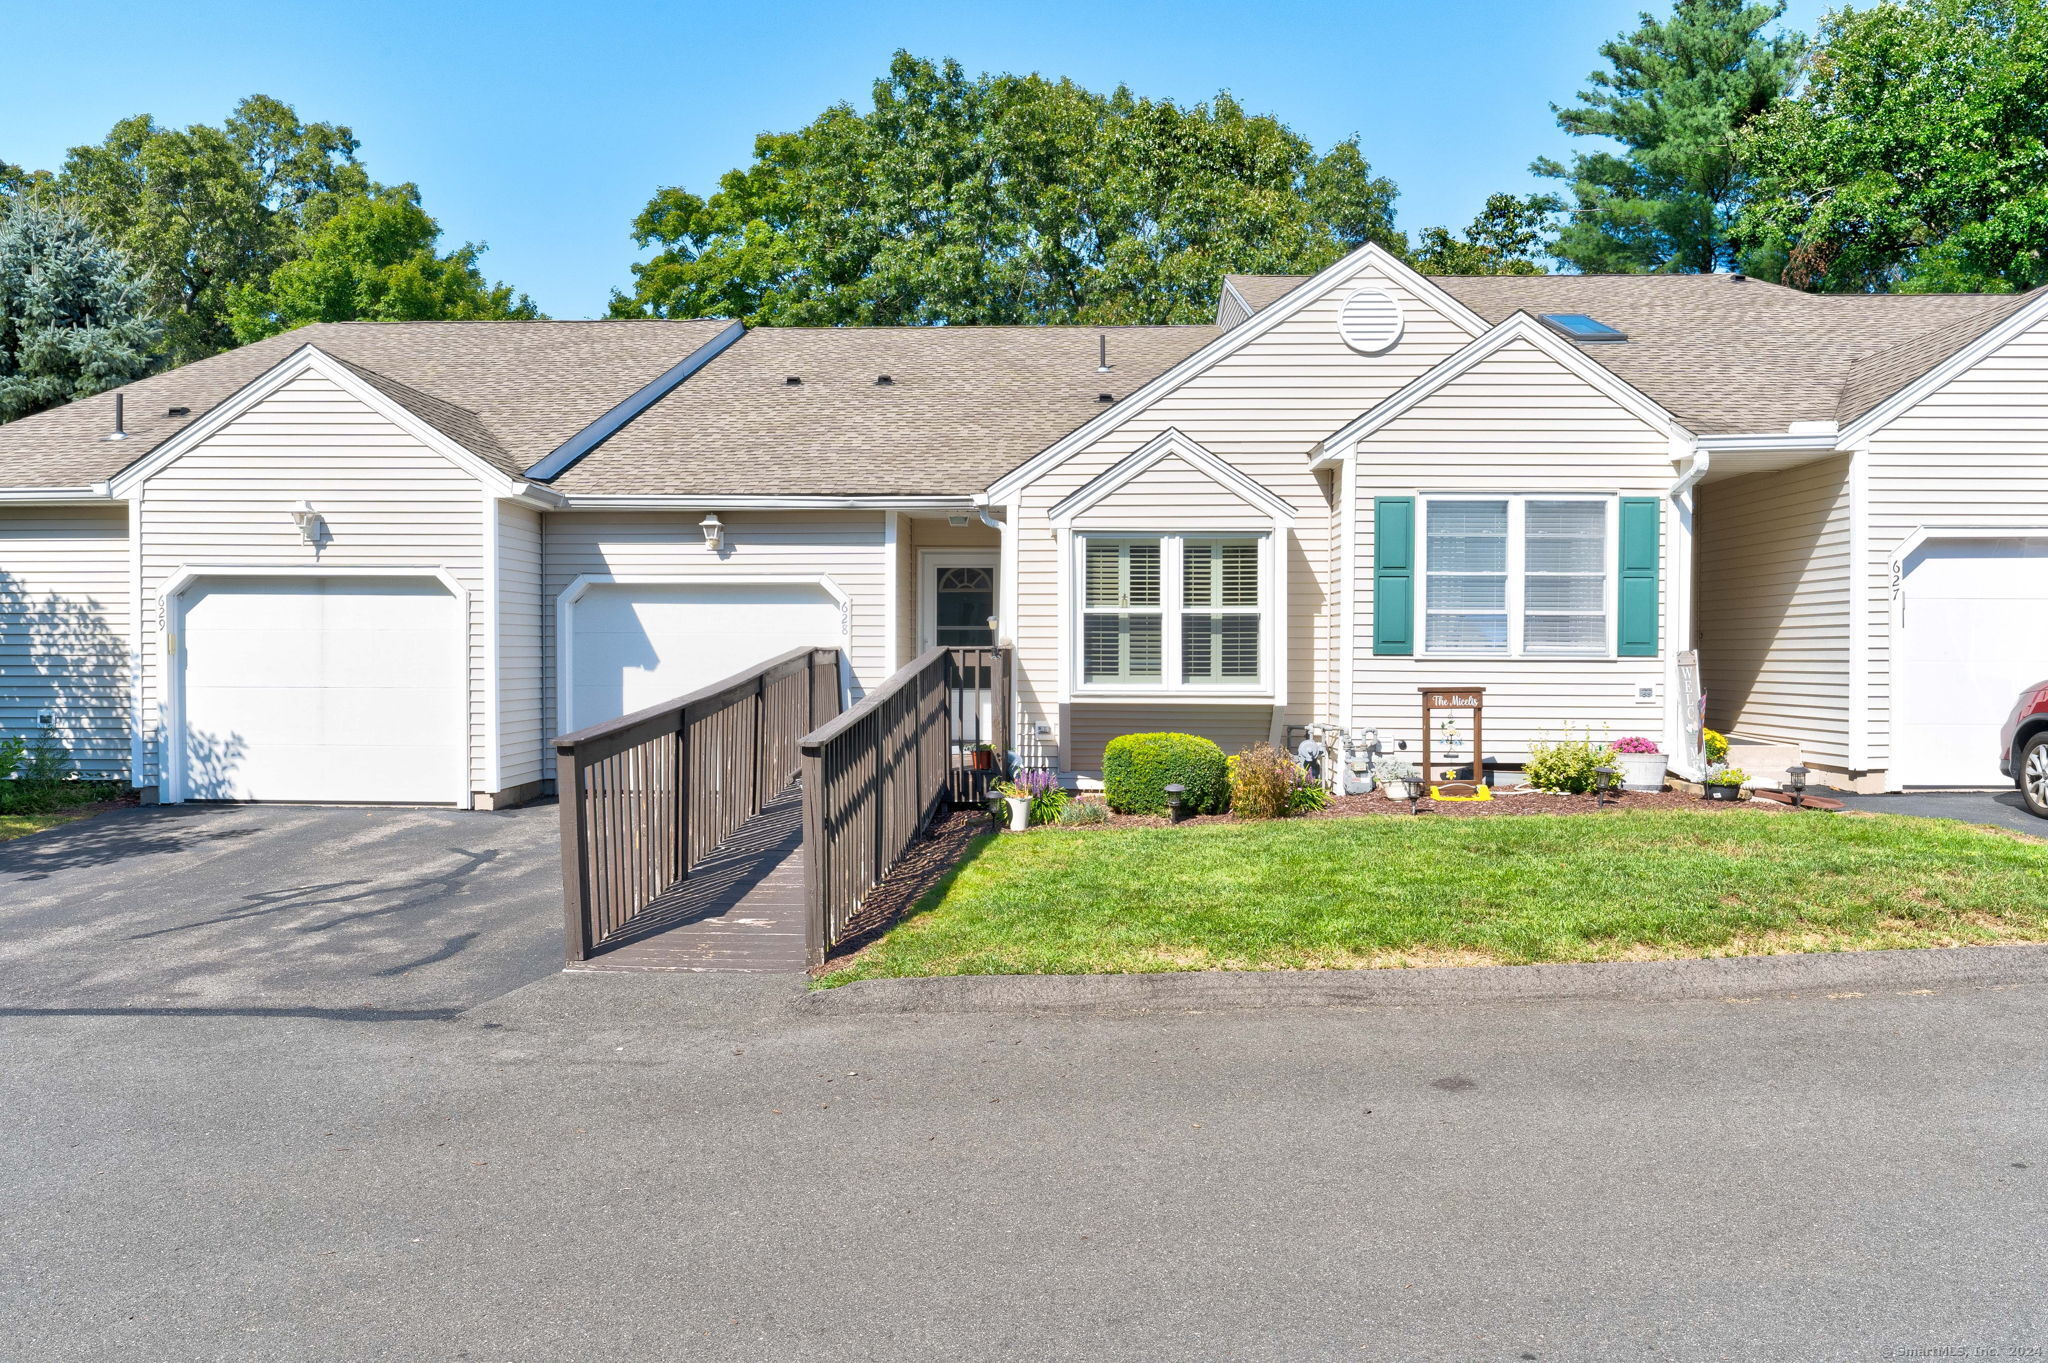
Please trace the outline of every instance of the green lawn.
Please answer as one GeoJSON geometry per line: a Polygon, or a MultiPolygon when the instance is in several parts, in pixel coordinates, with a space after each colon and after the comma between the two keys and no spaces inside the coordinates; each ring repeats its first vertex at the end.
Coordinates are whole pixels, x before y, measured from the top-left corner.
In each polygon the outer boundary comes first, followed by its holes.
{"type": "Polygon", "coordinates": [[[823,980],[828,985],[875,977],[951,974],[1152,972],[1218,968],[1340,968],[1637,959],[2048,940],[2048,843],[1939,819],[1747,812],[1435,819],[1367,818],[1106,831],[1053,829],[984,838],[909,918],[823,980]]]}
{"type": "Polygon", "coordinates": [[[41,831],[88,816],[86,811],[70,810],[43,814],[0,814],[0,841],[5,841],[41,831]]]}

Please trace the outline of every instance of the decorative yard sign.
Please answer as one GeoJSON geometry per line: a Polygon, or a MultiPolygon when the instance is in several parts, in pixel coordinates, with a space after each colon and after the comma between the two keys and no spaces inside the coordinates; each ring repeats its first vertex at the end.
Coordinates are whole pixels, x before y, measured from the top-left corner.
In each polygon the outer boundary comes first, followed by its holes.
{"type": "Polygon", "coordinates": [[[1483,687],[1420,687],[1422,708],[1422,770],[1425,783],[1438,779],[1433,766],[1433,740],[1441,723],[1446,761],[1455,762],[1460,737],[1457,726],[1457,717],[1464,712],[1470,715],[1470,750],[1474,783],[1483,782],[1483,687]],[[1437,717],[1440,712],[1444,716],[1440,722],[1437,717]]]}
{"type": "Polygon", "coordinates": [[[1685,746],[1685,754],[1692,763],[1694,772],[1703,772],[1705,764],[1704,750],[1705,704],[1698,653],[1693,650],[1679,652],[1677,660],[1680,695],[1679,715],[1685,746]]]}

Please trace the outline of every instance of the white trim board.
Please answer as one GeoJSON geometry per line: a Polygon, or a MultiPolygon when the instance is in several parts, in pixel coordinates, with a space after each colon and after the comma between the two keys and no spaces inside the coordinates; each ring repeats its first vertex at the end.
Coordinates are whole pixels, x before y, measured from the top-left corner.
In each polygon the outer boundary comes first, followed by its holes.
{"type": "Polygon", "coordinates": [[[1176,428],[1168,428],[1052,507],[1046,514],[1055,527],[1065,525],[1168,457],[1176,455],[1277,525],[1291,525],[1297,516],[1293,507],[1176,428]]]}
{"type": "Polygon", "coordinates": [[[1690,434],[1672,414],[1560,337],[1528,313],[1519,310],[1502,323],[1454,353],[1357,418],[1318,443],[1317,466],[1348,457],[1357,444],[1512,343],[1526,341],[1664,435],[1690,434]]]}
{"type": "Polygon", "coordinates": [[[537,491],[532,484],[508,475],[417,417],[313,345],[307,343],[112,478],[108,486],[113,496],[123,496],[295,379],[312,372],[334,384],[421,443],[471,475],[497,496],[523,498],[537,491]]]}
{"type": "Polygon", "coordinates": [[[740,586],[797,585],[821,587],[839,607],[841,627],[840,646],[844,660],[841,685],[845,689],[845,676],[851,673],[851,631],[852,597],[827,573],[730,573],[712,569],[644,573],[582,574],[571,580],[555,600],[555,634],[554,665],[557,735],[573,733],[570,714],[573,697],[574,657],[573,608],[593,586],[610,585],[683,586],[740,586]]]}

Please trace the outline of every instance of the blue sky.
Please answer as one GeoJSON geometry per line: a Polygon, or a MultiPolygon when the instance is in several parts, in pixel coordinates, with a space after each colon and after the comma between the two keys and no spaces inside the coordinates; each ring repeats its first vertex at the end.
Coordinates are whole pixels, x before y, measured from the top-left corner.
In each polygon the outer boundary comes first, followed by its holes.
{"type": "MultiPolygon", "coordinates": [[[[838,99],[861,103],[894,49],[956,58],[972,70],[1035,71],[1192,103],[1227,88],[1250,110],[1275,114],[1322,148],[1355,131],[1376,170],[1397,182],[1401,227],[1467,223],[1489,191],[1530,189],[1529,160],[1570,150],[1547,105],[1572,100],[1604,39],[1634,25],[1638,0],[1488,0],[1482,3],[1239,3],[703,4],[502,0],[489,4],[353,0],[346,4],[0,0],[0,25],[12,50],[0,92],[0,160],[53,169],[70,145],[99,140],[117,118],[145,111],[167,123],[218,122],[241,95],[263,91],[294,105],[302,117],[350,124],[377,179],[416,182],[449,238],[488,242],[485,270],[526,290],[554,317],[598,316],[638,253],[627,233],[633,215],[661,184],[708,192],[721,172],[747,161],[756,132],[796,128],[838,99]]],[[[1787,21],[1810,33],[1823,4],[1797,0],[1787,21]]]]}

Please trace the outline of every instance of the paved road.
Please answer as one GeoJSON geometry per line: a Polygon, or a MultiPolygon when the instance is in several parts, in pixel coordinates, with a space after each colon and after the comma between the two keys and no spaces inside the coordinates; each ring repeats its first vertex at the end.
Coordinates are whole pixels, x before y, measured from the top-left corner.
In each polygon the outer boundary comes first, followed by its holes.
{"type": "Polygon", "coordinates": [[[20,1010],[294,1011],[446,1014],[559,971],[562,956],[556,811],[551,805],[497,813],[419,809],[185,805],[125,809],[0,846],[0,1014],[20,1010]]]}
{"type": "Polygon", "coordinates": [[[2048,1346],[2048,986],[1655,1004],[1540,1004],[1082,1016],[825,1016],[804,1003],[800,981],[774,977],[556,973],[548,810],[509,814],[272,810],[140,811],[10,847],[0,859],[0,1200],[0,1359],[53,1363],[777,1360],[1863,1359],[2048,1346]]]}
{"type": "Polygon", "coordinates": [[[1766,1001],[1065,1018],[806,1016],[789,983],[757,977],[557,975],[444,1022],[283,1017],[20,1017],[2,1020],[0,1311],[21,1360],[746,1360],[1873,1359],[1902,1348],[2048,1346],[2048,988],[1766,1001]]]}

